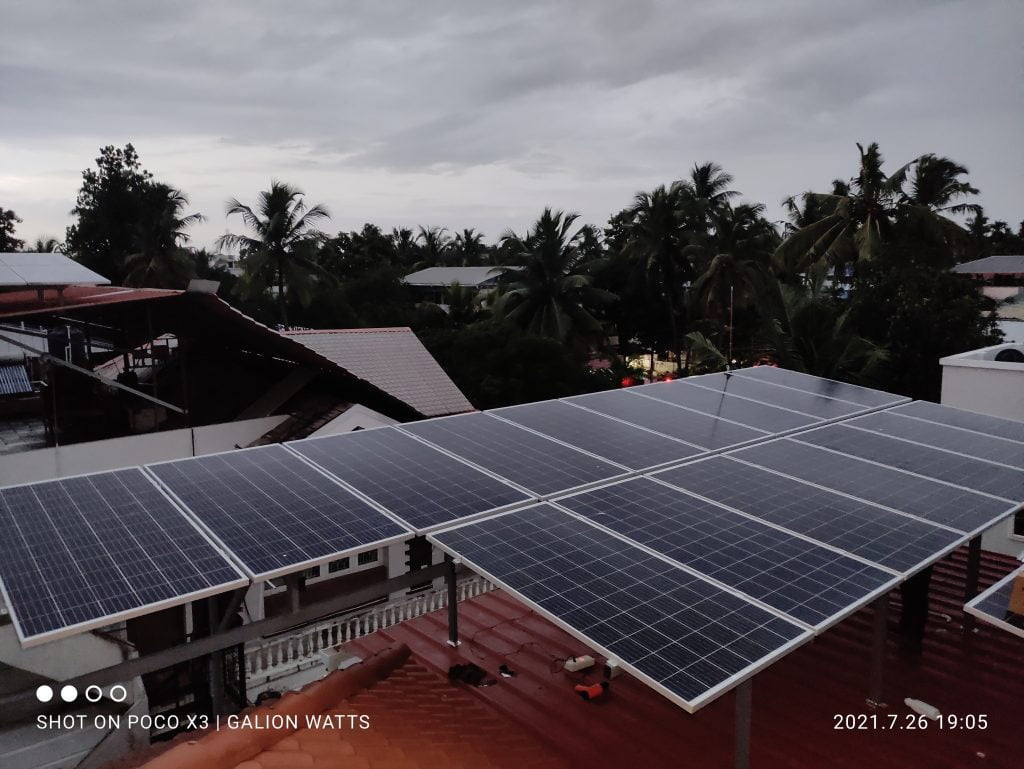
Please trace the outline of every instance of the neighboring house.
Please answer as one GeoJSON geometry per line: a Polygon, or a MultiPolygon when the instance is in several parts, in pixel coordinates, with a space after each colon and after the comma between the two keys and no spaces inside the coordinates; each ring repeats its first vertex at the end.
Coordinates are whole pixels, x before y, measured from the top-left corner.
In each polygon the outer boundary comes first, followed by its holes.
{"type": "Polygon", "coordinates": [[[403,277],[402,282],[415,290],[422,298],[443,306],[446,291],[455,284],[480,292],[495,288],[505,271],[513,268],[500,266],[472,266],[468,267],[431,267],[403,277]]]}
{"type": "MultiPolygon", "coordinates": [[[[941,358],[942,374],[941,404],[1022,422],[1022,434],[1024,434],[1024,343],[1006,343],[941,358]]],[[[1019,514],[985,533],[982,545],[984,549],[1014,555],[1024,552],[1024,512],[1019,514]]]]}
{"type": "Polygon", "coordinates": [[[953,267],[954,272],[972,275],[982,280],[984,284],[981,288],[981,293],[999,303],[996,311],[999,329],[1004,333],[1006,342],[1024,342],[1024,256],[1014,255],[989,256],[953,267]]]}
{"type": "Polygon", "coordinates": [[[470,411],[474,408],[409,327],[391,328],[345,329],[289,331],[284,334],[359,377],[374,384],[428,417],[442,416],[470,411]]]}

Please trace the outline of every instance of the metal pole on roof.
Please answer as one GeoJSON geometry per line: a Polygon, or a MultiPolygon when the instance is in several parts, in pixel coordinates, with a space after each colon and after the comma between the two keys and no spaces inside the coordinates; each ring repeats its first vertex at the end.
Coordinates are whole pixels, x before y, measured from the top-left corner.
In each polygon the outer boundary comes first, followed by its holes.
{"type": "Polygon", "coordinates": [[[888,630],[888,620],[889,600],[888,593],[877,599],[873,604],[874,614],[874,627],[868,700],[870,704],[879,705],[883,703],[883,694],[885,655],[888,630]]]}
{"type": "MultiPolygon", "coordinates": [[[[970,540],[968,544],[968,555],[964,599],[965,604],[978,594],[978,587],[981,551],[981,536],[979,535],[970,540]]],[[[973,629],[975,625],[975,617],[964,612],[963,628],[968,631],[973,629]]]]}
{"type": "MultiPolygon", "coordinates": [[[[225,700],[223,650],[216,650],[209,655],[208,660],[210,703],[212,715],[217,715],[224,712],[225,700]]],[[[207,635],[214,636],[222,618],[218,610],[217,596],[206,597],[209,630],[207,635]]]]}
{"type": "Polygon", "coordinates": [[[735,769],[749,769],[750,763],[750,748],[752,705],[752,679],[748,679],[735,688],[735,769]]]}
{"type": "Polygon", "coordinates": [[[444,559],[446,568],[445,573],[445,578],[447,586],[449,645],[455,647],[459,646],[458,629],[458,605],[456,587],[456,562],[450,555],[445,554],[444,559]]]}

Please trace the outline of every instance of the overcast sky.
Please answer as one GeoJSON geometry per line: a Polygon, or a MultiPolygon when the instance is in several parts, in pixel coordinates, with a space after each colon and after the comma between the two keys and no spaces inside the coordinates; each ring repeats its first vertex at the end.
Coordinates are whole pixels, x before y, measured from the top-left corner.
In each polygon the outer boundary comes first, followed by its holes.
{"type": "Polygon", "coordinates": [[[327,231],[378,225],[477,227],[491,242],[507,228],[523,228],[546,206],[580,211],[584,220],[602,225],[638,192],[680,177],[695,163],[713,159],[736,177],[734,186],[781,220],[781,198],[856,173],[856,142],[879,141],[890,171],[924,151],[946,155],[967,166],[988,215],[1015,223],[1024,218],[1024,2],[1017,0],[806,2],[583,0],[312,2],[162,2],[0,0],[0,205],[21,215],[20,236],[62,235],[84,170],[103,145],[133,143],[154,177],[183,190],[207,221],[193,230],[193,245],[204,246],[241,222],[224,218],[227,197],[249,202],[275,178],[296,185],[333,213],[327,231]]]}

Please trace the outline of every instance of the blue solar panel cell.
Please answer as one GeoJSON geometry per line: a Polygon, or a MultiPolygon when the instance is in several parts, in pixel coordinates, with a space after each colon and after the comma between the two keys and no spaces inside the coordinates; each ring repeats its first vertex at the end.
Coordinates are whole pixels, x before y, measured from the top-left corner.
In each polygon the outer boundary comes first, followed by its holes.
{"type": "Polygon", "coordinates": [[[838,620],[875,596],[878,591],[895,586],[896,579],[892,574],[647,478],[638,478],[560,499],[557,503],[590,520],[808,624],[821,628],[838,620]]]}
{"type": "Polygon", "coordinates": [[[1018,442],[886,411],[882,411],[846,422],[850,426],[888,436],[916,442],[933,447],[952,451],[997,463],[1024,469],[1024,442],[1018,442]]]}
{"type": "Polygon", "coordinates": [[[892,409],[893,413],[912,416],[947,425],[1020,442],[1024,442],[1024,422],[1010,420],[941,405],[924,401],[915,401],[892,409]]]}
{"type": "Polygon", "coordinates": [[[747,514],[830,545],[901,573],[912,573],[961,541],[962,534],[934,526],[926,522],[822,489],[725,457],[713,458],[658,473],[654,476],[680,488],[726,505],[747,514]]]}
{"type": "Polygon", "coordinates": [[[537,496],[547,496],[623,475],[627,469],[531,432],[485,413],[475,413],[401,425],[401,429],[506,479],[537,496]]]}
{"type": "Polygon", "coordinates": [[[151,606],[168,606],[245,585],[245,578],[159,490],[139,469],[130,469],[0,489],[0,579],[21,638],[28,645],[60,635],[106,625],[151,606]]]}
{"type": "Polygon", "coordinates": [[[412,528],[419,531],[531,500],[525,493],[393,428],[381,428],[289,443],[288,447],[304,456],[403,520],[412,528]]]}
{"type": "Polygon", "coordinates": [[[733,375],[756,379],[815,394],[847,401],[868,408],[874,408],[892,405],[906,401],[904,397],[881,391],[823,378],[772,366],[760,366],[734,371],[733,375]]]}
{"type": "Polygon", "coordinates": [[[797,439],[803,442],[955,484],[981,492],[995,495],[1009,501],[1024,502],[1024,470],[1000,466],[986,461],[909,443],[874,433],[849,427],[842,423],[801,434],[797,439]]]}
{"type": "Polygon", "coordinates": [[[730,455],[748,462],[949,527],[965,532],[974,532],[990,526],[1008,513],[1012,505],[1005,501],[908,473],[787,439],[781,439],[739,450],[730,455]]]}
{"type": "Polygon", "coordinates": [[[267,578],[294,571],[300,566],[409,537],[411,532],[278,444],[263,447],[151,465],[147,467],[256,577],[267,578]]]}
{"type": "Polygon", "coordinates": [[[627,389],[597,393],[567,398],[565,402],[623,420],[686,442],[705,450],[717,450],[767,437],[768,432],[729,422],[704,414],[688,410],[657,400],[636,395],[627,389]]]}
{"type": "Polygon", "coordinates": [[[654,384],[632,389],[632,394],[639,394],[701,412],[710,416],[735,422],[764,431],[775,433],[785,432],[814,424],[819,421],[814,417],[766,404],[695,386],[687,380],[654,384]]]}
{"type": "Polygon", "coordinates": [[[737,683],[736,675],[750,673],[809,637],[808,631],[558,509],[546,503],[430,535],[431,539],[462,558],[470,567],[509,587],[573,630],[575,634],[624,662],[689,710],[696,709],[737,683]]]}
{"type": "Polygon", "coordinates": [[[756,401],[799,412],[824,420],[844,417],[863,411],[864,407],[859,405],[817,394],[773,384],[767,381],[748,377],[737,376],[730,372],[702,375],[681,380],[690,385],[705,388],[713,391],[751,399],[756,401]]]}
{"type": "Polygon", "coordinates": [[[639,470],[677,461],[702,453],[700,449],[690,445],[587,410],[581,409],[560,401],[548,401],[495,410],[489,413],[572,445],[632,469],[639,470]]]}

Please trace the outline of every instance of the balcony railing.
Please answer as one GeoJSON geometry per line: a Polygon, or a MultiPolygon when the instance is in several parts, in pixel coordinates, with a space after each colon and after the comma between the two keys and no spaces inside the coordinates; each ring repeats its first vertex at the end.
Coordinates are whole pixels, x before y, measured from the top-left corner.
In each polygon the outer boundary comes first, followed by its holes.
{"type": "MultiPolygon", "coordinates": [[[[343,643],[448,606],[447,588],[422,592],[401,601],[387,603],[350,614],[342,615],[311,625],[289,635],[260,639],[246,644],[245,653],[246,672],[249,686],[259,685],[324,663],[323,652],[343,643]]],[[[494,589],[495,585],[480,577],[474,576],[458,582],[456,588],[457,601],[463,601],[494,589]]]]}

